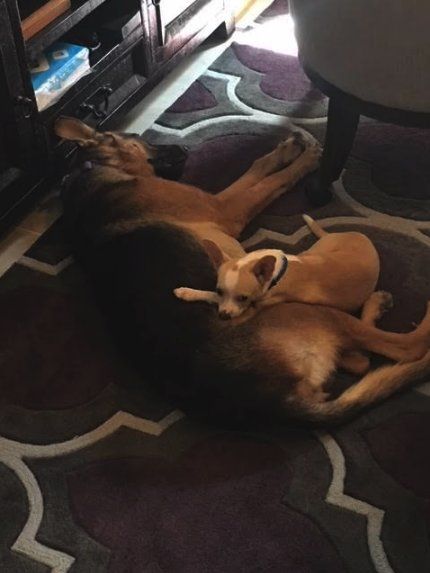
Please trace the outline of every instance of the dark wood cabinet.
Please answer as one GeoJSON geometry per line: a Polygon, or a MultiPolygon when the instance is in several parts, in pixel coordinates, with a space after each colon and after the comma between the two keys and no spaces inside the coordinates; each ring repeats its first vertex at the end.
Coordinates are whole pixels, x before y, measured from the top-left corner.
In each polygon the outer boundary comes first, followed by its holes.
{"type": "Polygon", "coordinates": [[[233,11],[228,0],[120,0],[71,0],[71,8],[26,42],[22,36],[20,15],[17,0],[0,0],[0,227],[7,225],[32,198],[36,198],[57,174],[62,164],[73,148],[59,141],[52,132],[55,119],[61,115],[72,115],[96,126],[105,126],[120,114],[126,113],[140,100],[181,60],[217,29],[226,37],[234,27],[233,11]],[[42,111],[38,110],[29,70],[33,59],[58,40],[91,46],[90,55],[91,72],[78,81],[53,105],[42,111]],[[98,29],[106,11],[113,8],[129,25],[124,28],[122,34],[102,34],[98,29]],[[85,42],[93,41],[92,30],[98,35],[93,45],[85,42]]]}
{"type": "Polygon", "coordinates": [[[191,2],[184,0],[177,0],[173,2],[166,2],[160,1],[150,1],[147,5],[153,65],[158,67],[168,60],[193,38],[202,28],[206,24],[217,18],[224,8],[224,0],[195,0],[191,2]]]}
{"type": "Polygon", "coordinates": [[[26,76],[26,69],[22,60],[22,47],[16,42],[15,35],[16,27],[20,21],[15,22],[11,19],[6,0],[0,0],[0,95],[1,99],[0,112],[1,138],[2,157],[0,162],[10,166],[25,166],[31,159],[34,149],[33,145],[35,125],[32,120],[32,99],[33,95],[31,84],[26,76]]]}

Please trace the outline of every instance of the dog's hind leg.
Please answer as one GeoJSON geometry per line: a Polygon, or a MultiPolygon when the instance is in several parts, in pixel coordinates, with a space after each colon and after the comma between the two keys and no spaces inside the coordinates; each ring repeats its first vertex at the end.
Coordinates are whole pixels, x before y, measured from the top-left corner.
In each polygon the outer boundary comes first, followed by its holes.
{"type": "Polygon", "coordinates": [[[314,400],[309,400],[298,403],[290,399],[288,415],[295,414],[299,419],[320,424],[337,424],[348,420],[365,408],[378,403],[397,392],[405,389],[413,384],[418,382],[430,373],[430,350],[420,360],[404,364],[396,364],[383,367],[368,373],[356,384],[351,386],[336,399],[328,401],[314,400]],[[290,407],[292,403],[294,410],[290,407]]]}
{"type": "Polygon", "coordinates": [[[430,346],[430,305],[429,303],[424,319],[414,331],[405,334],[401,333],[386,332],[375,327],[364,323],[349,315],[345,315],[344,320],[345,335],[348,339],[351,346],[351,350],[356,349],[365,350],[379,354],[393,360],[401,362],[406,362],[418,360],[423,356],[430,346]]]}
{"type": "Polygon", "coordinates": [[[348,351],[343,353],[339,361],[338,366],[341,369],[351,374],[358,375],[363,375],[369,370],[370,366],[370,361],[368,357],[363,353],[359,351],[348,351]]]}
{"type": "Polygon", "coordinates": [[[385,312],[393,307],[393,297],[389,292],[383,291],[376,291],[371,294],[369,298],[364,304],[361,315],[361,321],[369,325],[374,326],[376,322],[380,319],[385,312]]]}
{"type": "MultiPolygon", "coordinates": [[[[392,297],[390,293],[383,291],[375,291],[364,304],[361,315],[361,321],[368,325],[374,326],[375,324],[387,310],[393,306],[392,297]]],[[[362,375],[368,371],[370,367],[370,360],[365,354],[357,350],[343,352],[339,362],[339,368],[356,375],[362,375]]]]}
{"type": "Polygon", "coordinates": [[[282,194],[293,189],[300,179],[317,168],[321,152],[320,145],[314,145],[307,148],[291,165],[269,175],[251,186],[233,185],[217,195],[216,199],[221,223],[227,233],[237,238],[246,225],[262,210],[282,194]]]}

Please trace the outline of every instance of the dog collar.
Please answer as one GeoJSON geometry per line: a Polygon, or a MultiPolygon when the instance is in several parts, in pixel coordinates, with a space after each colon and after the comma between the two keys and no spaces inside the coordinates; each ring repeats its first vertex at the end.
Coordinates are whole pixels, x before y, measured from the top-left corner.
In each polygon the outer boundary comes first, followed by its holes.
{"type": "Polygon", "coordinates": [[[281,267],[279,271],[275,277],[273,277],[271,282],[269,286],[269,290],[277,285],[286,272],[288,265],[288,259],[284,255],[281,267]]]}

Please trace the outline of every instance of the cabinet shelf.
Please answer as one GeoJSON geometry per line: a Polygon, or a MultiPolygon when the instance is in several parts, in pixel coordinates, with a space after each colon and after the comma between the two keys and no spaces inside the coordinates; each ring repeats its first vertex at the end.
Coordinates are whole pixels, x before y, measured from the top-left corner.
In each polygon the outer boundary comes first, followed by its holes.
{"type": "Polygon", "coordinates": [[[60,100],[54,105],[39,113],[40,121],[48,123],[56,116],[66,108],[88,88],[93,84],[97,84],[99,76],[104,73],[107,69],[120,59],[125,57],[139,42],[141,35],[139,30],[134,30],[121,44],[103,45],[100,48],[90,55],[91,73],[83,78],[68,90],[60,100]]]}
{"type": "Polygon", "coordinates": [[[31,60],[47,47],[51,45],[62,36],[107,0],[72,0],[71,8],[26,42],[26,49],[27,57],[31,60]]]}

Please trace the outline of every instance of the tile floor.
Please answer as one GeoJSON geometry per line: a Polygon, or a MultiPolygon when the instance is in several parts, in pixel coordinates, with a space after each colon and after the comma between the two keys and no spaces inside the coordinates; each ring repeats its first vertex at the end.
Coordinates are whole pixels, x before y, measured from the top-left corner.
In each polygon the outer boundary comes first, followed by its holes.
{"type": "MultiPolygon", "coordinates": [[[[209,40],[193,54],[184,61],[126,116],[116,123],[115,129],[139,133],[143,133],[210,65],[213,61],[219,57],[229,44],[241,35],[249,32],[244,31],[259,13],[271,4],[271,0],[257,0],[237,24],[237,29],[229,40],[215,44],[209,40]]],[[[44,198],[34,210],[23,218],[19,224],[0,240],[0,276],[6,272],[58,218],[61,214],[61,207],[58,195],[54,192],[44,198]]],[[[282,36],[285,43],[285,31],[282,36]]],[[[292,28],[289,32],[292,38],[292,28]]],[[[269,42],[274,42],[272,37],[269,42]]],[[[292,43],[294,51],[294,39],[292,43]]]]}

